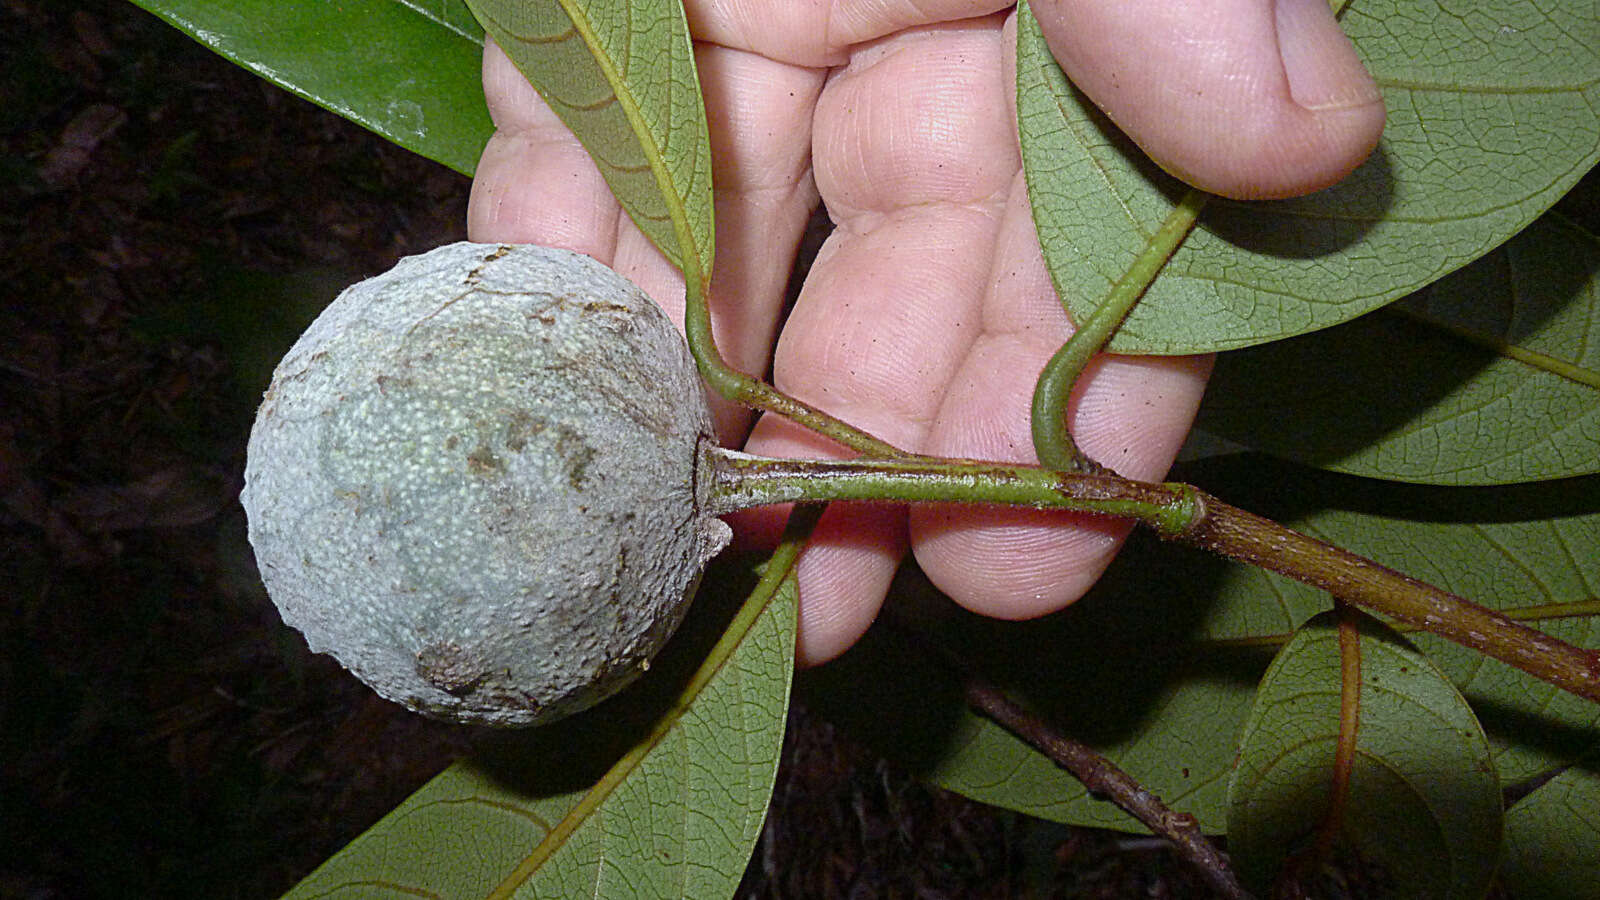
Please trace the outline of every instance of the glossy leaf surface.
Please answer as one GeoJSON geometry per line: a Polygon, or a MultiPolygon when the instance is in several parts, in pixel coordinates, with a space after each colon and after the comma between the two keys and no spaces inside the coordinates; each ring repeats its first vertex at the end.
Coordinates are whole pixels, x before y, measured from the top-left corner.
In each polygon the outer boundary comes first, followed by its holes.
{"type": "MultiPolygon", "coordinates": [[[[1196,228],[1123,325],[1110,347],[1123,352],[1171,354],[1245,347],[1338,324],[1412,292],[1496,247],[1549,207],[1600,158],[1600,20],[1588,6],[1505,0],[1455,11],[1443,3],[1352,0],[1340,20],[1383,90],[1389,114],[1384,138],[1371,159],[1338,185],[1305,198],[1259,203],[1212,200],[1196,228]]],[[[1183,185],[1156,169],[1097,109],[1068,84],[1027,14],[1018,27],[1018,112],[1024,161],[1040,239],[1058,290],[1079,322],[1091,311],[1183,193],[1183,185]]]]}
{"type": "Polygon", "coordinates": [[[1258,449],[1343,472],[1407,481],[1457,485],[1508,483],[1600,473],[1600,240],[1564,217],[1551,212],[1497,250],[1390,308],[1323,332],[1221,355],[1197,424],[1211,434],[1258,449]]]}
{"type": "Polygon", "coordinates": [[[493,127],[483,103],[481,80],[482,32],[461,0],[432,0],[426,4],[399,0],[344,0],[340,2],[284,3],[267,0],[134,0],[220,55],[274,83],[355,122],[413,151],[470,176],[493,127]]]}
{"type": "Polygon", "coordinates": [[[711,167],[707,126],[687,23],[679,0],[636,0],[626,3],[573,0],[467,0],[484,27],[591,154],[616,197],[640,229],[681,269],[687,252],[703,277],[709,277],[714,252],[711,167]]]}
{"type": "Polygon", "coordinates": [[[746,638],[648,756],[591,812],[574,812],[611,766],[644,738],[666,710],[754,583],[747,560],[744,566],[721,565],[709,576],[683,629],[642,682],[596,709],[550,726],[504,735],[473,757],[447,769],[299,884],[287,897],[438,897],[459,900],[493,897],[695,898],[729,896],[738,884],[763,822],[781,748],[793,662],[795,598],[792,581],[781,588],[746,638]],[[534,849],[565,816],[583,817],[573,835],[540,865],[530,862],[534,849]]]}
{"type": "MultiPolygon", "coordinates": [[[[1412,898],[1465,898],[1482,896],[1495,869],[1501,833],[1501,798],[1487,740],[1470,708],[1448,679],[1406,640],[1371,619],[1364,619],[1357,642],[1360,660],[1359,709],[1347,801],[1337,840],[1345,849],[1385,874],[1385,887],[1392,896],[1412,898]]],[[[1239,755],[1230,784],[1229,851],[1243,879],[1264,894],[1291,858],[1313,841],[1329,806],[1336,748],[1340,741],[1341,654],[1337,620],[1328,612],[1303,625],[1277,655],[1262,680],[1239,740],[1239,755]]]]}

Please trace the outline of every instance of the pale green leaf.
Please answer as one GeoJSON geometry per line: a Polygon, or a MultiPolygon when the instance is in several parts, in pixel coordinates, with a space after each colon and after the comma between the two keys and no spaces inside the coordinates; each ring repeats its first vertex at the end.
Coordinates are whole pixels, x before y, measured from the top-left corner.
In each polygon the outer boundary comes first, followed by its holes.
{"type": "Polygon", "coordinates": [[[288,898],[431,897],[464,900],[487,897],[698,898],[730,896],[740,880],[764,819],[780,754],[794,652],[796,597],[792,581],[784,584],[741,644],[655,747],[553,855],[527,872],[530,854],[550,830],[573,811],[611,766],[649,733],[754,583],[747,563],[713,568],[683,629],[639,684],[589,712],[546,727],[504,735],[473,757],[450,767],[300,883],[288,898]]]}
{"type": "MultiPolygon", "coordinates": [[[[1413,900],[1481,897],[1495,869],[1501,834],[1501,796],[1486,737],[1466,702],[1444,675],[1419,652],[1375,620],[1365,619],[1360,628],[1359,722],[1339,840],[1346,849],[1384,874],[1385,895],[1413,900]]],[[[1230,785],[1227,847],[1242,879],[1265,893],[1288,859],[1310,843],[1329,807],[1335,755],[1340,735],[1341,677],[1340,642],[1335,615],[1326,612],[1301,627],[1277,655],[1261,683],[1239,740],[1239,754],[1230,785]]]]}
{"type": "MultiPolygon", "coordinates": [[[[1600,158],[1600,20],[1590,4],[1540,4],[1530,0],[1502,0],[1455,9],[1439,1],[1351,0],[1341,20],[1384,92],[1389,115],[1383,142],[1370,160],[1339,185],[1308,197],[1262,204],[1211,200],[1197,227],[1123,325],[1110,347],[1123,352],[1170,354],[1237,348],[1293,336],[1346,321],[1421,288],[1499,245],[1550,206],[1600,158]]],[[[1183,185],[1156,169],[1095,107],[1068,85],[1026,12],[1018,27],[1018,113],[1024,162],[1040,240],[1057,289],[1082,322],[1181,196],[1183,185]]]]}
{"type": "Polygon", "coordinates": [[[1221,355],[1197,424],[1205,432],[1241,444],[1333,470],[1396,480],[1457,485],[1505,483],[1600,473],[1600,239],[1551,212],[1499,249],[1392,307],[1320,333],[1221,355]]]}
{"type": "MultiPolygon", "coordinates": [[[[886,616],[911,620],[1062,729],[1103,752],[1171,806],[1195,815],[1210,833],[1224,830],[1227,782],[1238,735],[1270,652],[1303,622],[1332,605],[1326,595],[1280,577],[1135,535],[1090,595],[1066,611],[1031,623],[997,622],[962,612],[908,575],[899,584],[886,616]]],[[[1458,489],[1398,485],[1319,472],[1255,456],[1210,459],[1173,473],[1237,503],[1488,605],[1525,613],[1595,600],[1600,579],[1600,477],[1500,488],[1458,489]]],[[[896,628],[877,627],[841,660],[803,676],[807,701],[935,782],[976,799],[1056,821],[1128,830],[1141,828],[1012,735],[966,711],[955,676],[896,628]]],[[[1564,763],[1600,740],[1600,708],[1453,644],[1420,633],[1412,637],[1462,690],[1489,731],[1499,772],[1513,781],[1564,763]]],[[[1600,649],[1600,614],[1536,621],[1537,627],[1577,645],[1600,649]]]]}
{"type": "Polygon", "coordinates": [[[1517,897],[1544,900],[1595,900],[1600,897],[1600,762],[1593,755],[1584,763],[1567,767],[1506,811],[1505,856],[1501,874],[1506,883],[1515,886],[1517,897]]]}
{"type": "Polygon", "coordinates": [[[686,18],[679,0],[636,0],[626,3],[570,0],[467,0],[480,22],[588,150],[617,199],[640,229],[682,270],[687,254],[701,278],[709,278],[714,251],[711,163],[707,125],[686,18]]]}
{"type": "Polygon", "coordinates": [[[284,88],[345,117],[413,151],[470,176],[493,127],[483,103],[480,83],[482,32],[461,0],[358,0],[288,4],[271,0],[132,0],[227,59],[284,88]]]}

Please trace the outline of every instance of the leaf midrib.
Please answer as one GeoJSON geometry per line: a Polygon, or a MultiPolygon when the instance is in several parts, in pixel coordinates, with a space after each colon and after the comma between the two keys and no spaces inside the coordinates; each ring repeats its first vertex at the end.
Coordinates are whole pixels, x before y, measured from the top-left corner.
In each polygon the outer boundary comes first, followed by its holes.
{"type": "Polygon", "coordinates": [[[1488,84],[1470,85],[1456,85],[1416,80],[1374,77],[1379,89],[1390,89],[1410,91],[1452,94],[1501,96],[1557,94],[1583,94],[1594,88],[1600,79],[1594,79],[1570,84],[1526,85],[1517,86],[1488,84]]]}
{"type": "Polygon", "coordinates": [[[1465,328],[1425,314],[1401,307],[1385,307],[1386,311],[1460,341],[1493,352],[1497,357],[1522,364],[1537,371],[1565,379],[1581,386],[1600,390],[1600,371],[1506,341],[1473,329],[1465,328]]]}
{"type": "Polygon", "coordinates": [[[414,13],[453,33],[459,37],[466,39],[480,46],[484,43],[482,33],[475,34],[456,26],[445,19],[424,8],[414,0],[391,0],[394,2],[409,9],[414,13]]]}
{"type": "MultiPolygon", "coordinates": [[[[610,55],[605,53],[589,18],[578,6],[575,0],[558,0],[559,5],[572,21],[576,30],[589,48],[640,145],[654,179],[658,186],[679,246],[680,263],[687,278],[700,279],[709,270],[708,265],[702,265],[702,251],[694,237],[677,185],[665,169],[665,150],[654,142],[654,134],[644,119],[636,98],[621,88],[626,86],[623,74],[614,66],[610,55]]],[[[626,30],[629,35],[629,47],[634,33],[631,22],[626,30]]],[[[624,3],[623,8],[631,18],[632,8],[624,3]]]]}

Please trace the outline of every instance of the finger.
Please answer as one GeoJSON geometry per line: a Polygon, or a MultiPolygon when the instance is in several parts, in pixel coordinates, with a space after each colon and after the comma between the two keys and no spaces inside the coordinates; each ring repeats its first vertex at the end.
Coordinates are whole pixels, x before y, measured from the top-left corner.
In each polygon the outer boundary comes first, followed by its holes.
{"type": "Polygon", "coordinates": [[[1360,164],[1377,144],[1385,116],[1380,94],[1324,0],[1216,0],[1206,3],[1135,2],[1105,3],[1092,0],[1057,0],[1033,5],[1046,40],[1068,76],[1165,170],[1204,190],[1241,199],[1284,197],[1310,192],[1334,183],[1360,164]]]}
{"type": "Polygon", "coordinates": [[[486,100],[496,130],[487,143],[474,176],[467,212],[469,240],[484,242],[536,243],[579,251],[609,264],[614,254],[620,209],[600,174],[579,142],[555,115],[492,39],[485,39],[483,78],[486,100]]]}
{"type": "MultiPolygon", "coordinates": [[[[729,366],[755,376],[765,375],[799,241],[818,197],[811,169],[810,141],[813,111],[825,77],[825,71],[776,62],[756,54],[710,44],[695,45],[712,145],[712,175],[715,186],[716,254],[709,299],[717,345],[729,366]]],[[[615,267],[657,299],[681,328],[683,319],[684,289],[681,273],[630,223],[619,236],[615,267]]],[[[719,433],[724,443],[741,444],[749,427],[749,411],[715,397],[719,433]]]]}
{"type": "MultiPolygon", "coordinates": [[[[1003,46],[997,17],[907,31],[854,50],[849,63],[830,79],[817,106],[813,151],[819,190],[838,226],[817,259],[778,345],[774,375],[779,387],[901,447],[917,449],[937,412],[945,384],[963,357],[975,327],[1004,196],[1019,163],[1010,121],[1004,114],[1009,86],[1002,75],[1003,46]]],[[[821,662],[851,644],[870,622],[894,572],[903,531],[899,512],[846,507],[838,511],[827,545],[807,552],[799,563],[801,662],[821,662]]],[[[749,445],[754,452],[806,456],[837,455],[840,451],[770,416],[759,423],[749,445]]]]}
{"type": "MultiPolygon", "coordinates": [[[[1073,330],[1044,265],[1021,173],[1012,179],[982,306],[979,331],[947,390],[923,449],[934,455],[1035,463],[1030,424],[1032,392],[1038,373],[1073,330]]],[[[1126,523],[1088,516],[964,507],[919,507],[910,512],[910,531],[918,562],[936,585],[963,606],[987,615],[1015,620],[1052,612],[1078,599],[1099,577],[1130,529],[1126,523]]],[[[1067,414],[1073,439],[1085,453],[1130,478],[1155,479],[1165,473],[1188,431],[1210,369],[1211,357],[1132,357],[1104,355],[1091,362],[1074,387],[1067,414]]],[[[1007,46],[1014,47],[1014,16],[1006,26],[1007,46]]],[[[1009,78],[1015,65],[1014,48],[1005,59],[1009,78]]]]}
{"type": "MultiPolygon", "coordinates": [[[[810,120],[824,73],[713,45],[696,45],[711,140],[718,244],[710,299],[719,346],[732,366],[758,374],[765,370],[795,248],[817,198],[809,167],[810,120]]],[[[484,87],[497,129],[480,161],[469,205],[469,234],[474,240],[526,242],[568,247],[606,262],[646,290],[681,327],[685,292],[681,274],[623,213],[583,148],[492,41],[485,46],[484,87]]],[[[749,415],[720,400],[713,404],[722,439],[735,443],[742,439],[749,415]]]]}
{"type": "Polygon", "coordinates": [[[972,18],[1002,10],[1013,5],[1005,0],[922,0],[916,3],[885,3],[880,0],[832,0],[828,2],[795,3],[790,0],[690,0],[684,4],[693,32],[700,38],[726,46],[744,49],[775,59],[809,67],[844,65],[853,46],[909,28],[940,22],[972,18]]]}
{"type": "MultiPolygon", "coordinates": [[[[1035,463],[1029,423],[1032,386],[1039,372],[1072,330],[1052,286],[1039,251],[1022,179],[1017,177],[1004,219],[982,315],[982,328],[951,383],[923,449],[932,455],[1035,463]]],[[[940,589],[973,612],[1019,620],[1052,612],[1078,599],[1098,578],[1130,529],[1125,522],[1088,516],[964,507],[916,507],[910,511],[910,532],[918,563],[940,589]]],[[[1107,355],[1091,364],[1076,384],[1068,413],[1074,441],[1090,456],[1131,478],[1151,480],[1162,477],[1187,434],[1210,367],[1210,357],[1132,357],[1107,355]]]]}

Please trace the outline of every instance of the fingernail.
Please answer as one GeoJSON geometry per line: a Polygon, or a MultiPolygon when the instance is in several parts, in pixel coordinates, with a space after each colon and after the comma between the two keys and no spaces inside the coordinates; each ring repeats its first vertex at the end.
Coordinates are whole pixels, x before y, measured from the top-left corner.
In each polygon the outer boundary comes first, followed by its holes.
{"type": "Polygon", "coordinates": [[[1299,105],[1310,110],[1350,108],[1382,101],[1376,83],[1361,63],[1354,48],[1337,23],[1327,0],[1278,0],[1275,9],[1275,20],[1281,57],[1287,76],[1292,98],[1299,105]]]}

